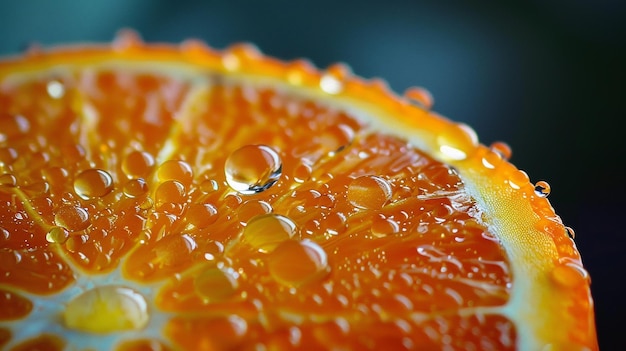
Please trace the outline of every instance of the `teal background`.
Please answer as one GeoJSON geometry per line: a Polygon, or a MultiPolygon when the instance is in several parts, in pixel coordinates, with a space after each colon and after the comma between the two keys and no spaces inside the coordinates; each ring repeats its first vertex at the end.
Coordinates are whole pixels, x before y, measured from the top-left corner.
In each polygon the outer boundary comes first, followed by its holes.
{"type": "Polygon", "coordinates": [[[125,27],[136,29],[148,41],[178,42],[189,37],[202,39],[215,48],[224,48],[230,43],[243,41],[255,43],[264,53],[286,59],[305,57],[321,68],[335,62],[347,62],[356,74],[366,77],[383,77],[397,93],[415,84],[428,88],[435,97],[435,111],[473,126],[484,144],[503,140],[513,148],[512,162],[529,173],[532,181],[547,180],[553,188],[549,198],[566,225],[573,227],[584,262],[591,274],[601,350],[626,349],[622,324],[626,314],[625,291],[623,287],[626,234],[623,218],[625,207],[624,144],[623,129],[626,67],[626,3],[618,0],[575,0],[487,2],[465,1],[314,1],[152,1],[146,0],[38,1],[0,1],[0,55],[16,54],[33,42],[45,45],[82,41],[110,41],[118,29],[125,27]]]}

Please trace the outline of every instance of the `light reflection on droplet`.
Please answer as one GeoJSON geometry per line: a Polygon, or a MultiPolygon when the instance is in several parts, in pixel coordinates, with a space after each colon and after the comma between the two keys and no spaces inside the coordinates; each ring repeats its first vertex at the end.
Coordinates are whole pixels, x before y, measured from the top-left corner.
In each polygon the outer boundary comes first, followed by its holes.
{"type": "Polygon", "coordinates": [[[60,82],[56,80],[51,80],[53,81],[48,82],[46,86],[46,90],[49,96],[54,99],[58,99],[62,98],[65,94],[65,89],[64,85],[60,82]]]}
{"type": "Polygon", "coordinates": [[[269,147],[264,145],[246,145],[236,150],[230,154],[225,163],[225,174],[227,183],[232,189],[244,194],[252,194],[264,191],[273,185],[280,177],[282,173],[282,163],[280,157],[276,151],[269,147]]]}
{"type": "Polygon", "coordinates": [[[534,189],[536,194],[541,197],[546,197],[550,194],[551,190],[551,188],[549,184],[545,181],[538,181],[535,185],[534,189]]]}

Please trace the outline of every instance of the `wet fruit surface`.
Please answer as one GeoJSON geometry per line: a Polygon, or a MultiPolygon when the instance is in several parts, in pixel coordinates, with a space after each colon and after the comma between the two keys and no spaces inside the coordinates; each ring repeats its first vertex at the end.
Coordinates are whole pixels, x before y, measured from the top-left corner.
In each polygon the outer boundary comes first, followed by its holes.
{"type": "MultiPolygon", "coordinates": [[[[222,75],[187,76],[112,65],[63,69],[0,82],[0,274],[0,343],[13,350],[74,348],[134,350],[184,349],[434,349],[516,349],[519,329],[506,311],[515,283],[509,257],[455,168],[434,159],[405,139],[380,132],[348,109],[269,85],[248,83],[222,75]]],[[[476,153],[477,140],[470,128],[444,128],[435,141],[442,159],[463,160],[476,153]]],[[[550,275],[550,284],[573,289],[589,279],[577,260],[564,257],[550,275]]],[[[337,65],[320,77],[319,89],[333,96],[344,91],[344,69],[337,65]]],[[[485,170],[494,169],[506,158],[506,146],[499,146],[479,157],[485,170]]],[[[236,47],[223,56],[224,68],[234,69],[254,53],[236,47]]],[[[506,184],[523,190],[529,178],[522,172],[511,172],[506,184]]],[[[531,191],[543,199],[550,191],[548,183],[539,181],[531,191]]],[[[411,97],[422,105],[432,104],[423,91],[414,91],[411,97]]],[[[563,237],[559,251],[576,255],[563,237]]],[[[295,84],[302,78],[295,69],[287,80],[295,84]]],[[[544,223],[547,232],[556,224],[544,223]]]]}

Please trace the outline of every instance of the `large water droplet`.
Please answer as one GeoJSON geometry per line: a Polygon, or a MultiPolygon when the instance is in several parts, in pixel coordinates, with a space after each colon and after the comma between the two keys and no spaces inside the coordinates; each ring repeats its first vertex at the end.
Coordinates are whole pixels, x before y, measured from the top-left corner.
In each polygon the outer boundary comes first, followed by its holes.
{"type": "Polygon", "coordinates": [[[383,178],[376,176],[362,176],[352,180],[348,186],[347,197],[348,200],[353,206],[364,209],[380,209],[391,199],[392,191],[390,184],[383,178]]]}
{"type": "Polygon", "coordinates": [[[110,333],[123,331],[138,330],[142,328],[148,323],[149,315],[146,300],[141,294],[130,288],[118,286],[101,286],[86,291],[72,299],[66,306],[63,314],[64,322],[68,328],[78,331],[97,333],[110,333]]]}
{"type": "Polygon", "coordinates": [[[179,182],[175,180],[168,180],[159,185],[155,192],[154,196],[156,203],[157,207],[170,203],[173,204],[183,204],[186,200],[186,193],[185,186],[179,182]]]}
{"type": "Polygon", "coordinates": [[[131,178],[145,178],[151,171],[155,163],[155,161],[152,155],[146,152],[140,151],[132,151],[123,159],[122,164],[122,169],[125,174],[131,178]]]}
{"type": "Polygon", "coordinates": [[[268,269],[273,278],[279,282],[288,286],[298,287],[305,284],[321,278],[329,271],[328,261],[326,252],[317,243],[307,240],[301,241],[291,240],[287,240],[278,245],[275,250],[270,253],[268,257],[268,269]]]}
{"type": "Polygon", "coordinates": [[[246,145],[234,151],[227,159],[225,165],[225,174],[228,185],[233,189],[243,194],[252,194],[264,191],[273,185],[280,177],[282,173],[282,162],[277,152],[265,145],[246,145]]]}
{"type": "Polygon", "coordinates": [[[508,183],[512,188],[517,190],[519,189],[527,183],[529,182],[529,178],[526,172],[521,170],[515,170],[509,175],[508,179],[508,183]]]}
{"type": "Polygon", "coordinates": [[[242,241],[253,247],[261,252],[270,252],[283,241],[293,238],[297,234],[296,225],[290,218],[277,214],[264,214],[256,217],[249,221],[243,232],[242,241]]]}
{"type": "Polygon", "coordinates": [[[69,232],[65,228],[56,226],[52,226],[48,231],[46,235],[46,240],[51,243],[57,243],[62,244],[66,242],[68,240],[69,236],[69,232]]]}
{"type": "Polygon", "coordinates": [[[237,292],[238,286],[238,273],[232,269],[208,268],[196,275],[194,279],[194,286],[199,295],[211,301],[222,301],[232,296],[237,292]]]}
{"type": "Polygon", "coordinates": [[[74,189],[76,194],[84,200],[88,200],[104,196],[111,192],[113,189],[113,180],[110,174],[103,170],[99,169],[88,169],[78,174],[74,180],[74,189]]]}
{"type": "Polygon", "coordinates": [[[410,100],[410,101],[414,102],[419,106],[427,110],[431,109],[434,103],[434,99],[431,93],[427,90],[421,87],[412,87],[405,90],[404,96],[410,100]]]}
{"type": "Polygon", "coordinates": [[[63,227],[71,231],[78,231],[86,229],[90,224],[89,215],[86,209],[77,206],[71,205],[63,205],[57,209],[55,215],[54,219],[57,226],[63,227]]]}
{"type": "Polygon", "coordinates": [[[512,154],[512,150],[509,145],[503,142],[495,142],[490,145],[490,150],[491,150],[500,154],[503,159],[508,160],[511,158],[512,154]]]}
{"type": "Polygon", "coordinates": [[[272,208],[270,204],[264,201],[250,200],[242,204],[237,210],[237,215],[240,222],[244,224],[256,216],[266,214],[272,212],[272,208]]]}

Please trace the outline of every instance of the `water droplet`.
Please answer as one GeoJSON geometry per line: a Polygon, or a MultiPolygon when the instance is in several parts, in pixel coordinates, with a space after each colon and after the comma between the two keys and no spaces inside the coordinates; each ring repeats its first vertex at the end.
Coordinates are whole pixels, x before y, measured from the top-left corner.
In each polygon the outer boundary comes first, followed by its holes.
{"type": "Polygon", "coordinates": [[[222,301],[228,299],[236,293],[238,288],[238,282],[237,280],[239,276],[237,272],[230,268],[225,269],[215,268],[208,268],[196,275],[194,279],[194,286],[197,293],[210,301],[222,301]]]}
{"type": "Polygon", "coordinates": [[[8,147],[0,147],[0,164],[10,165],[14,163],[17,160],[18,156],[18,152],[14,148],[8,147]]]}
{"type": "Polygon", "coordinates": [[[123,29],[116,33],[115,37],[111,45],[114,50],[124,52],[122,51],[127,51],[133,48],[140,47],[143,43],[143,42],[140,36],[136,31],[127,29],[123,29]]]}
{"type": "Polygon", "coordinates": [[[444,158],[452,161],[463,160],[467,158],[478,146],[478,139],[474,130],[470,127],[464,124],[458,124],[450,126],[444,131],[439,134],[437,138],[437,142],[439,146],[439,150],[444,158]]]}
{"type": "Polygon", "coordinates": [[[13,174],[7,173],[0,175],[0,186],[10,187],[14,187],[17,185],[17,181],[16,177],[13,174]]]}
{"type": "Polygon", "coordinates": [[[264,201],[250,200],[244,203],[238,208],[237,213],[238,218],[241,223],[244,224],[251,220],[253,218],[259,215],[266,214],[272,212],[272,208],[270,204],[264,201]]]}
{"type": "Polygon", "coordinates": [[[133,178],[145,178],[151,171],[155,163],[154,157],[150,154],[146,152],[140,151],[132,151],[123,159],[122,164],[122,170],[128,177],[133,178]]]}
{"type": "Polygon", "coordinates": [[[168,160],[160,165],[157,170],[157,175],[160,181],[175,180],[181,183],[186,186],[188,186],[191,184],[193,177],[193,172],[191,166],[187,162],[179,160],[168,160]]]}
{"type": "Polygon", "coordinates": [[[512,154],[512,150],[509,145],[503,142],[495,142],[490,145],[490,150],[491,150],[500,154],[503,159],[508,160],[511,158],[512,154]]]}
{"type": "Polygon", "coordinates": [[[193,225],[195,227],[201,229],[206,227],[212,224],[217,220],[218,214],[217,208],[214,205],[206,203],[198,203],[190,205],[186,213],[186,218],[189,224],[193,225]]]}
{"type": "Polygon", "coordinates": [[[158,207],[164,204],[170,203],[175,204],[180,204],[186,202],[186,193],[185,186],[179,182],[175,180],[168,180],[159,185],[155,192],[154,198],[158,207]]]}
{"type": "Polygon", "coordinates": [[[565,229],[567,234],[570,239],[575,239],[575,232],[572,227],[566,226],[565,225],[565,229]]]}
{"type": "Polygon", "coordinates": [[[65,243],[68,240],[69,236],[69,231],[62,227],[55,226],[51,228],[50,228],[46,235],[46,240],[51,243],[57,243],[61,244],[65,243]]]}
{"type": "Polygon", "coordinates": [[[123,187],[123,191],[126,196],[130,198],[134,198],[142,196],[148,192],[148,186],[145,180],[141,178],[133,179],[126,182],[123,187]]]}
{"type": "Polygon", "coordinates": [[[431,109],[434,103],[434,99],[431,93],[427,90],[421,87],[412,87],[405,90],[404,96],[410,100],[410,101],[414,102],[419,106],[427,110],[431,109]]]}
{"type": "Polygon", "coordinates": [[[70,231],[78,231],[86,229],[90,224],[89,215],[86,209],[72,205],[63,205],[57,209],[55,215],[54,219],[57,226],[63,227],[70,231]]]}
{"type": "Polygon", "coordinates": [[[392,191],[390,184],[383,178],[376,176],[362,176],[352,180],[348,186],[347,195],[348,200],[354,207],[365,209],[380,209],[391,199],[392,191]]]}
{"type": "Polygon", "coordinates": [[[386,218],[379,216],[375,216],[372,221],[371,233],[376,237],[383,237],[394,234],[398,233],[400,230],[399,224],[392,219],[386,218]]]}
{"type": "Polygon", "coordinates": [[[46,90],[49,96],[54,99],[58,99],[62,98],[65,94],[65,89],[64,85],[60,82],[56,80],[51,80],[53,81],[48,82],[46,86],[46,90]]]}
{"type": "Polygon", "coordinates": [[[209,194],[214,192],[218,190],[219,189],[219,185],[217,181],[212,179],[209,179],[202,181],[199,186],[200,191],[205,194],[209,194]]]}
{"type": "Polygon", "coordinates": [[[541,197],[546,197],[550,194],[551,190],[550,185],[545,181],[538,181],[535,185],[534,189],[536,194],[541,197]]]}
{"type": "Polygon", "coordinates": [[[80,173],[75,177],[74,186],[75,193],[84,200],[90,200],[96,198],[105,196],[113,190],[113,180],[110,174],[103,170],[99,169],[89,169],[80,173]]]}
{"type": "Polygon", "coordinates": [[[66,306],[63,313],[64,321],[67,327],[74,330],[101,334],[142,329],[148,323],[149,314],[145,298],[138,292],[130,288],[118,286],[101,286],[86,291],[72,299],[66,306]]]}
{"type": "Polygon", "coordinates": [[[65,168],[52,166],[54,167],[49,167],[43,170],[42,171],[42,175],[44,180],[46,180],[49,184],[53,186],[64,187],[67,181],[69,174],[65,168]]]}
{"type": "Polygon", "coordinates": [[[30,123],[28,119],[21,115],[8,115],[0,115],[0,120],[2,120],[2,129],[0,129],[0,142],[5,142],[10,138],[19,136],[28,133],[30,130],[30,123]]]}
{"type": "Polygon", "coordinates": [[[283,241],[293,238],[297,232],[295,223],[287,217],[277,214],[264,214],[256,217],[249,221],[242,234],[242,241],[253,247],[261,252],[270,252],[283,241]]]}
{"type": "Polygon", "coordinates": [[[490,150],[483,156],[482,161],[482,163],[485,168],[491,169],[495,169],[503,160],[501,154],[497,152],[490,150]]]}
{"type": "Polygon", "coordinates": [[[10,236],[10,232],[6,228],[0,227],[0,239],[8,240],[10,236]]]}
{"type": "Polygon", "coordinates": [[[340,93],[343,89],[343,83],[336,77],[331,74],[324,74],[320,80],[320,88],[325,92],[329,94],[336,94],[340,93]]]}
{"type": "Polygon", "coordinates": [[[280,177],[282,173],[282,163],[278,154],[270,147],[263,145],[246,145],[236,150],[230,154],[225,163],[225,174],[228,185],[233,189],[243,194],[252,194],[264,191],[273,185],[280,177]]]}
{"type": "Polygon", "coordinates": [[[529,182],[529,178],[526,172],[525,172],[521,170],[516,170],[509,175],[508,179],[508,183],[512,188],[517,190],[519,189],[527,183],[529,182]]]}
{"type": "Polygon", "coordinates": [[[307,240],[301,241],[291,240],[287,240],[278,245],[275,250],[270,253],[268,257],[268,269],[272,277],[279,282],[288,286],[298,287],[324,277],[329,271],[328,261],[326,252],[317,243],[307,240]]]}
{"type": "Polygon", "coordinates": [[[295,167],[293,174],[293,178],[295,182],[300,183],[302,183],[310,179],[312,173],[312,169],[309,165],[302,163],[295,167]]]}
{"type": "Polygon", "coordinates": [[[551,277],[555,283],[565,288],[572,288],[589,282],[589,274],[579,262],[571,258],[560,258],[555,265],[551,273],[551,277]]]}
{"type": "Polygon", "coordinates": [[[354,132],[350,126],[343,124],[338,124],[329,127],[320,134],[318,138],[318,142],[322,145],[324,149],[328,151],[331,156],[340,151],[350,144],[354,138],[354,132]]]}

